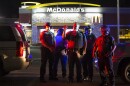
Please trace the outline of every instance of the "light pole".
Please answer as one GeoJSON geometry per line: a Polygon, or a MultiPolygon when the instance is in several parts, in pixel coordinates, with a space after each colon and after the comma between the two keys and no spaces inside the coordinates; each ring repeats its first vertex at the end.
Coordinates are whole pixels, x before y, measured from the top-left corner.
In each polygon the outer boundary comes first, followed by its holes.
{"type": "Polygon", "coordinates": [[[119,0],[117,0],[117,35],[118,39],[117,42],[120,43],[119,34],[120,36],[120,11],[119,4],[119,0]]]}

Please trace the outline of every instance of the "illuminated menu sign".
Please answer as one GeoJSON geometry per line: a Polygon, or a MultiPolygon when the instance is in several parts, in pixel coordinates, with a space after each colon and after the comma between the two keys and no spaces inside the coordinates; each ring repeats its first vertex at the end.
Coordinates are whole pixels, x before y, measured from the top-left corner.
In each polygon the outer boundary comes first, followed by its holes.
{"type": "Polygon", "coordinates": [[[50,7],[46,9],[46,12],[85,12],[85,8],[81,8],[77,7],[79,8],[73,7],[67,7],[69,8],[65,7],[67,8],[63,7],[64,8],[59,7],[55,8],[50,7]]]}

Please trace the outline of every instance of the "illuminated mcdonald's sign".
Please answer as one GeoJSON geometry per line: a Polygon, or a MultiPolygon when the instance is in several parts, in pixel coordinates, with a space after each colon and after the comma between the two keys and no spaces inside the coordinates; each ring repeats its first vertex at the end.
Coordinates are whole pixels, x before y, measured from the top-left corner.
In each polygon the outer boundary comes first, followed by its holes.
{"type": "Polygon", "coordinates": [[[49,7],[46,9],[46,12],[71,12],[69,13],[74,12],[85,12],[85,8],[81,8],[71,7],[64,8],[66,7],[63,8],[59,7],[55,8],[49,7]]]}

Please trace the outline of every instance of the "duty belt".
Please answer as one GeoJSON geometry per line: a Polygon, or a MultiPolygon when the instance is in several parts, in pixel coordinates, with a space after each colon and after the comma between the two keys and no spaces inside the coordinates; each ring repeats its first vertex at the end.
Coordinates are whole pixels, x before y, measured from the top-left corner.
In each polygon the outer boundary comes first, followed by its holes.
{"type": "Polygon", "coordinates": [[[79,50],[78,48],[70,48],[72,49],[68,49],[68,51],[75,52],[79,50]]]}

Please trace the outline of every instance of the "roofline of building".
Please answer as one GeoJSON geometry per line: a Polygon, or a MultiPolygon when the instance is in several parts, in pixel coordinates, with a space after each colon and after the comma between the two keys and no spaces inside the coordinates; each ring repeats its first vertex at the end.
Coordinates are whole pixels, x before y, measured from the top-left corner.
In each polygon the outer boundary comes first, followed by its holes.
{"type": "MultiPolygon", "coordinates": [[[[94,9],[100,10],[100,12],[97,12],[97,13],[117,13],[117,8],[116,7],[85,7],[86,9],[91,9],[91,10],[94,10],[94,9]]],[[[32,9],[30,10],[25,8],[19,8],[19,13],[30,13],[31,14],[32,13],[32,9]]],[[[120,8],[120,13],[130,13],[130,8],[123,8],[124,7],[120,8]]],[[[47,7],[43,7],[43,8],[47,8],[47,7]]],[[[84,8],[84,7],[83,8],[84,8]]],[[[91,13],[92,13],[92,12],[91,13]]]]}

